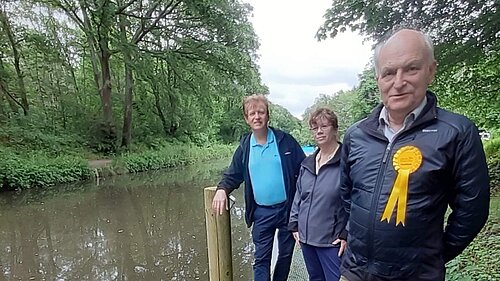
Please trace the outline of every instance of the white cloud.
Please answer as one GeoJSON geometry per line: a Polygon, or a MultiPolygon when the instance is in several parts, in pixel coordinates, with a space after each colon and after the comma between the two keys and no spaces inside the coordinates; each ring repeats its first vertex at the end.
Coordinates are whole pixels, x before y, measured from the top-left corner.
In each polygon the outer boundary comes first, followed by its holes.
{"type": "Polygon", "coordinates": [[[295,116],[300,117],[305,108],[312,105],[315,98],[321,94],[332,94],[340,90],[350,89],[357,84],[357,77],[369,61],[371,54],[371,42],[362,43],[363,37],[352,33],[342,33],[334,39],[329,39],[320,42],[314,37],[318,29],[324,21],[323,16],[332,3],[332,0],[316,0],[307,2],[295,0],[245,0],[254,7],[252,22],[261,44],[259,51],[260,58],[258,62],[263,81],[269,88],[270,92],[269,100],[286,108],[295,116]]]}

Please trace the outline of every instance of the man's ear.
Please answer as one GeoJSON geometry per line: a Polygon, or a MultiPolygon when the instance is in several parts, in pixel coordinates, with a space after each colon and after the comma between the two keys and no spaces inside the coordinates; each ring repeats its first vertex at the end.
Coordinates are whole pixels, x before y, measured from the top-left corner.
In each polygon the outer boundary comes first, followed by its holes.
{"type": "Polygon", "coordinates": [[[429,66],[429,76],[428,85],[430,85],[433,81],[434,80],[437,68],[437,62],[438,61],[434,60],[433,61],[429,66]]]}

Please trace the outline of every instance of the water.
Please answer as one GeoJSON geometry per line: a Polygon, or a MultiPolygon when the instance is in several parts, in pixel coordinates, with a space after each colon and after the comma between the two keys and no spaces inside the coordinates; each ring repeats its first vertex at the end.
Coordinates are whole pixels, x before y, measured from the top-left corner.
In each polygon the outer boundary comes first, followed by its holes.
{"type": "Polygon", "coordinates": [[[309,155],[315,152],[316,148],[315,146],[302,146],[302,149],[306,155],[309,155]]]}
{"type": "MultiPolygon", "coordinates": [[[[178,169],[115,177],[99,181],[99,186],[94,182],[82,183],[44,190],[31,190],[0,194],[0,280],[204,280],[208,280],[208,263],[203,198],[203,187],[216,185],[228,163],[228,159],[178,169]]],[[[253,248],[249,231],[244,223],[244,205],[241,188],[233,194],[238,199],[232,210],[233,264],[235,280],[251,280],[251,265],[253,248]]]]}

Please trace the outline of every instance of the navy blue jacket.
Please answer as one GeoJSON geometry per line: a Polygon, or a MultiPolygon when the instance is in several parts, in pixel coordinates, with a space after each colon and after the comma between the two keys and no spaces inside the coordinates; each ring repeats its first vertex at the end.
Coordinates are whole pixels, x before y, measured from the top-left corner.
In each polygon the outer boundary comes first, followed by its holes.
{"type": "MultiPolygon", "coordinates": [[[[252,226],[253,220],[253,214],[255,209],[256,203],[254,199],[252,185],[248,168],[250,145],[250,138],[251,134],[246,134],[241,138],[240,143],[234,154],[230,165],[224,174],[223,178],[218,185],[218,189],[225,189],[227,196],[235,189],[239,187],[244,181],[245,185],[245,204],[246,208],[245,215],[245,220],[248,227],[252,226]]],[[[270,127],[274,134],[278,144],[278,149],[280,154],[287,198],[286,205],[288,210],[287,215],[287,220],[296,190],[296,182],[302,160],[306,157],[301,147],[292,136],[282,131],[270,127]]]]}
{"type": "Polygon", "coordinates": [[[349,216],[348,229],[348,246],[343,258],[341,272],[349,281],[368,280],[378,281],[383,280],[439,281],[445,279],[445,264],[463,251],[481,229],[487,220],[489,209],[489,183],[487,167],[481,141],[476,126],[463,116],[446,111],[437,107],[437,97],[429,91],[427,97],[428,102],[421,113],[410,126],[395,136],[390,144],[379,125],[379,115],[383,105],[378,106],[367,118],[350,127],[345,135],[341,161],[341,194],[346,212],[349,216]],[[397,174],[393,165],[394,154],[403,146],[416,146],[423,156],[421,166],[409,176],[405,226],[395,224],[395,211],[389,223],[381,219],[397,174]],[[445,225],[444,218],[448,205],[452,210],[445,225]]]}

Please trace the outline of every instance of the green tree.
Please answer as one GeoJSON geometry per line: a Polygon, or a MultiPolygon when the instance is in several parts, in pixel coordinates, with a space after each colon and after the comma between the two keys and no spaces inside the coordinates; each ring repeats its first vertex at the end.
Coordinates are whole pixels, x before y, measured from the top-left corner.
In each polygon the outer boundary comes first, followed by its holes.
{"type": "Polygon", "coordinates": [[[332,7],[327,10],[325,16],[325,21],[318,31],[317,38],[323,40],[329,36],[334,37],[340,32],[349,30],[358,32],[378,42],[392,28],[408,26],[418,28],[431,35],[435,43],[436,55],[439,65],[436,81],[431,87],[439,97],[441,106],[463,113],[480,125],[491,128],[498,127],[498,120],[500,120],[498,94],[500,75],[498,68],[500,61],[499,53],[500,47],[500,14],[498,1],[430,1],[426,0],[414,1],[405,0],[391,1],[376,1],[341,0],[332,2],[332,7]]]}
{"type": "Polygon", "coordinates": [[[119,2],[104,0],[95,1],[17,0],[1,6],[3,18],[11,19],[15,16],[20,19],[0,25],[0,119],[15,126],[17,122],[51,133],[72,133],[82,136],[81,143],[101,152],[114,152],[119,138],[126,149],[130,148],[132,137],[140,143],[154,142],[159,138],[201,143],[220,140],[234,141],[247,127],[233,121],[241,119],[241,101],[243,96],[253,93],[268,91],[261,83],[256,61],[257,38],[248,19],[252,8],[247,4],[226,0],[196,1],[192,0],[152,1],[135,0],[119,2]],[[30,114],[27,118],[14,117],[23,107],[19,89],[18,72],[22,74],[30,114]],[[17,55],[13,51],[6,25],[12,33],[17,55]],[[16,67],[16,56],[19,56],[19,68],[16,67]],[[123,127],[115,129],[115,123],[123,127]]]}
{"type": "Polygon", "coordinates": [[[349,29],[367,36],[377,41],[390,30],[397,26],[410,26],[418,28],[430,33],[432,37],[439,47],[442,63],[451,64],[462,61],[476,61],[493,47],[497,46],[500,41],[498,34],[500,23],[499,1],[485,0],[476,1],[454,0],[441,1],[421,0],[416,1],[412,0],[383,1],[367,0],[337,0],[332,2],[332,6],[326,11],[324,24],[318,29],[317,38],[324,39],[329,36],[334,37],[339,33],[349,29]]]}
{"type": "Polygon", "coordinates": [[[299,130],[301,126],[300,120],[292,115],[288,110],[281,106],[270,102],[270,122],[271,126],[273,126],[282,130],[289,133],[293,132],[295,130],[299,130]]]}

